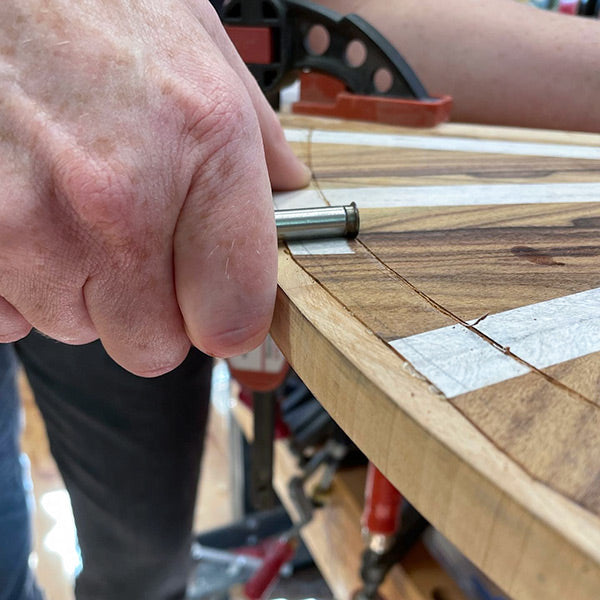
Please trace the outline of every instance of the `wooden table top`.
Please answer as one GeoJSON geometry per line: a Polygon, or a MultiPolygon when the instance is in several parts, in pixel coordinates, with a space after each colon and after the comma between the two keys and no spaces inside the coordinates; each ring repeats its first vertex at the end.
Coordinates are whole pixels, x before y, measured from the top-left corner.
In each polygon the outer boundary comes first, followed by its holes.
{"type": "Polygon", "coordinates": [[[600,136],[449,124],[427,131],[286,116],[282,118],[288,139],[314,172],[310,189],[275,196],[279,207],[357,203],[362,212],[359,239],[281,246],[278,300],[272,333],[288,360],[333,417],[422,514],[514,599],[600,599],[600,136]]]}

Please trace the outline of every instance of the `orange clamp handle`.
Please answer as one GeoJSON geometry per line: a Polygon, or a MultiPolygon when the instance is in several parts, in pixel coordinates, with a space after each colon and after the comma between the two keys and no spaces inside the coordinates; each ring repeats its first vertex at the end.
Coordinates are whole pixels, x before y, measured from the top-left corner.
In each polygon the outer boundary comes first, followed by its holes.
{"type": "Polygon", "coordinates": [[[452,97],[444,96],[424,100],[373,95],[361,95],[347,91],[343,82],[329,75],[316,72],[307,72],[300,75],[300,99],[291,106],[294,113],[358,120],[400,126],[429,128],[449,120],[452,106],[452,97]]]}
{"type": "Polygon", "coordinates": [[[363,527],[371,534],[394,535],[400,526],[400,506],[402,499],[402,495],[376,467],[373,463],[369,463],[365,488],[365,505],[361,521],[363,527]]]}

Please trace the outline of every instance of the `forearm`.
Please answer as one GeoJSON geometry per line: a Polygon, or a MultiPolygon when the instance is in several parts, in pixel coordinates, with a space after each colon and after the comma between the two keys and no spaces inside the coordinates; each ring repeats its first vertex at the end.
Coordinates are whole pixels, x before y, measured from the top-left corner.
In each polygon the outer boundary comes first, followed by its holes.
{"type": "Polygon", "coordinates": [[[342,13],[354,12],[368,21],[393,43],[416,72],[431,95],[448,94],[454,98],[453,120],[573,130],[600,131],[600,23],[593,20],[555,14],[519,4],[513,0],[489,0],[485,2],[470,0],[402,0],[392,3],[378,1],[338,0],[324,0],[319,3],[342,13]]]}

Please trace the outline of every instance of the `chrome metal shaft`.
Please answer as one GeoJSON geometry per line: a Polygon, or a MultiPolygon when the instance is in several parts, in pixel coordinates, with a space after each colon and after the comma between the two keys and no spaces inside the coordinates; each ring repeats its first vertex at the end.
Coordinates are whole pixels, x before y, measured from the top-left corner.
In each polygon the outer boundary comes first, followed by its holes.
{"type": "Polygon", "coordinates": [[[359,211],[354,202],[346,206],[340,206],[275,210],[275,217],[279,239],[286,240],[299,240],[340,237],[355,238],[359,233],[359,211]]]}

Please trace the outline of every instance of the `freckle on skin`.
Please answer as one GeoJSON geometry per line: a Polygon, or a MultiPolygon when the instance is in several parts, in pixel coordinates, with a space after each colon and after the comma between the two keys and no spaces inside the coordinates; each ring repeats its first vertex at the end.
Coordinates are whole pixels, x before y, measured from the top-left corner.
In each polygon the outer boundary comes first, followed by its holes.
{"type": "Polygon", "coordinates": [[[90,145],[92,149],[102,156],[106,156],[112,153],[116,150],[116,141],[108,137],[98,137],[90,145]]]}
{"type": "Polygon", "coordinates": [[[7,58],[12,57],[15,55],[16,49],[14,45],[8,45],[0,47],[0,54],[7,58]]]}
{"type": "Polygon", "coordinates": [[[173,93],[174,89],[172,82],[168,81],[161,83],[161,94],[165,96],[171,95],[173,93]]]}

